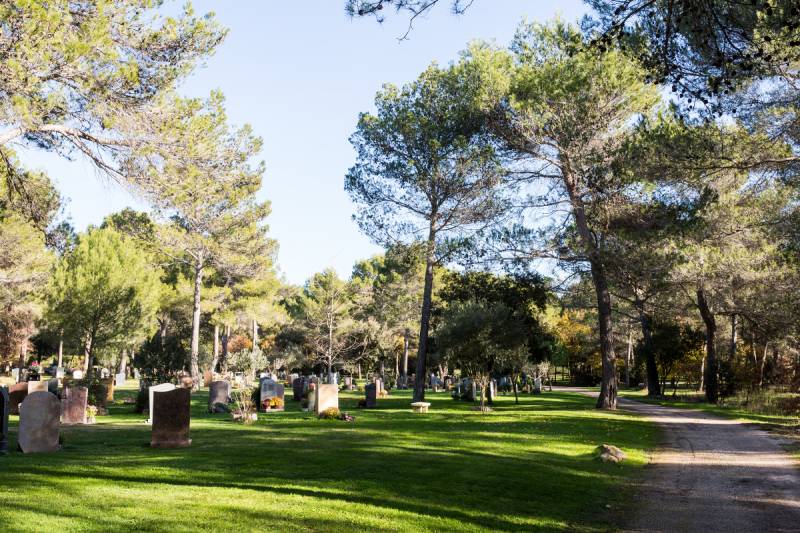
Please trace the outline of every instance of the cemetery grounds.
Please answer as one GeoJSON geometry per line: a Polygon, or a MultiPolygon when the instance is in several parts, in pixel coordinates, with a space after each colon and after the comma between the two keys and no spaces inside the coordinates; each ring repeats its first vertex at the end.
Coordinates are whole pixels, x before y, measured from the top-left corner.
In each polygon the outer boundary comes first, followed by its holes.
{"type": "MultiPolygon", "coordinates": [[[[3,531],[194,531],[201,530],[356,531],[451,531],[506,530],[603,531],[618,523],[655,441],[656,427],[631,413],[595,410],[592,398],[564,392],[546,392],[540,396],[521,395],[518,407],[512,395],[497,397],[494,411],[485,415],[472,409],[474,404],[452,400],[447,393],[426,393],[432,410],[424,416],[410,412],[411,391],[393,391],[372,410],[357,409],[362,392],[340,392],[340,408],[356,416],[356,421],[320,420],[287,397],[286,412],[260,413],[258,423],[248,426],[233,422],[229,414],[207,414],[207,388],[192,395],[191,447],[171,450],[149,448],[151,429],[127,401],[135,397],[137,384],[133,381],[118,390],[108,413],[91,426],[62,426],[63,449],[58,453],[25,455],[15,452],[0,457],[0,525],[3,531]],[[620,465],[598,461],[596,447],[603,443],[616,444],[629,455],[620,465]]],[[[17,416],[11,416],[10,450],[16,448],[17,416]]]]}

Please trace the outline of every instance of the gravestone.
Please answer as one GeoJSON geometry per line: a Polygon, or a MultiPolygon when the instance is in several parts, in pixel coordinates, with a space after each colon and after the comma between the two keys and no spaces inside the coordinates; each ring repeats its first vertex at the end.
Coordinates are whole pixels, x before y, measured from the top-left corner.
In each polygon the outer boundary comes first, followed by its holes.
{"type": "Polygon", "coordinates": [[[53,378],[47,381],[47,388],[48,392],[49,392],[57,396],[58,396],[58,389],[59,383],[58,379],[53,378]]]}
{"type": "Polygon", "coordinates": [[[260,399],[259,404],[261,409],[264,411],[270,410],[275,411],[283,411],[284,409],[283,403],[284,397],[284,386],[278,383],[274,380],[270,378],[263,378],[260,382],[260,399]],[[270,406],[270,403],[273,398],[279,398],[281,401],[279,406],[270,406]]]}
{"type": "Polygon", "coordinates": [[[377,387],[375,383],[366,385],[365,390],[366,397],[365,398],[365,404],[366,408],[373,408],[377,407],[377,387]]]}
{"type": "Polygon", "coordinates": [[[65,424],[86,424],[86,414],[88,395],[88,389],[85,387],[64,387],[63,393],[64,397],[61,401],[61,421],[65,424]]]}
{"type": "Polygon", "coordinates": [[[112,402],[113,404],[114,398],[114,377],[107,377],[100,380],[102,385],[106,387],[106,402],[112,402]]]}
{"type": "Polygon", "coordinates": [[[19,381],[19,378],[20,372],[19,368],[13,368],[11,371],[11,376],[15,382],[19,381]]]}
{"type": "Polygon", "coordinates": [[[19,382],[21,383],[14,384],[9,387],[9,410],[10,414],[19,414],[19,406],[25,399],[28,393],[28,386],[27,382],[19,382]]]}
{"type": "Polygon", "coordinates": [[[171,391],[176,389],[175,385],[170,383],[161,384],[149,387],[149,418],[147,423],[152,425],[154,417],[154,392],[166,392],[171,391]]]}
{"type": "Polygon", "coordinates": [[[154,411],[151,416],[153,421],[152,428],[151,447],[158,448],[172,448],[187,447],[191,445],[190,432],[190,406],[191,390],[184,388],[175,388],[168,391],[154,391],[153,403],[151,407],[154,411]]]}
{"type": "Polygon", "coordinates": [[[317,399],[316,392],[316,388],[318,387],[318,383],[311,382],[307,384],[306,392],[308,395],[308,411],[315,411],[316,399],[317,399]]]}
{"type": "Polygon", "coordinates": [[[212,383],[214,383],[213,375],[211,371],[210,370],[206,370],[203,374],[203,378],[204,386],[207,387],[211,387],[212,383]]]}
{"type": "Polygon", "coordinates": [[[383,380],[380,378],[375,378],[374,380],[374,384],[376,387],[376,396],[378,397],[382,397],[384,391],[384,387],[383,380]]]}
{"type": "Polygon", "coordinates": [[[538,377],[534,379],[534,383],[533,394],[537,395],[541,394],[542,382],[541,378],[538,377]]]}
{"type": "Polygon", "coordinates": [[[48,392],[48,382],[44,381],[27,381],[27,391],[29,395],[35,392],[48,392]]]}
{"type": "Polygon", "coordinates": [[[115,375],[115,384],[117,387],[121,387],[125,385],[126,384],[126,380],[127,378],[126,373],[122,372],[115,375]]]}
{"type": "Polygon", "coordinates": [[[84,375],[83,371],[79,370],[76,370],[72,372],[72,378],[78,380],[83,379],[84,375]]]}
{"type": "Polygon", "coordinates": [[[293,399],[295,401],[300,401],[304,397],[305,387],[305,379],[301,377],[297,377],[292,381],[293,399]]]}
{"type": "Polygon", "coordinates": [[[0,386],[0,455],[4,455],[8,453],[8,436],[9,414],[9,408],[10,400],[8,390],[4,387],[0,386]]]}
{"type": "Polygon", "coordinates": [[[63,379],[65,376],[65,368],[63,367],[57,367],[56,369],[56,373],[55,375],[56,379],[63,379]]]}
{"type": "Polygon", "coordinates": [[[226,381],[221,380],[211,382],[209,389],[208,411],[212,413],[219,412],[227,412],[227,406],[230,402],[230,384],[226,381]]]}
{"type": "Polygon", "coordinates": [[[23,453],[35,453],[54,452],[59,450],[59,423],[61,407],[58,398],[46,391],[37,391],[28,395],[20,406],[20,417],[18,435],[18,445],[23,453]]]}
{"type": "Polygon", "coordinates": [[[334,384],[318,384],[315,393],[315,400],[314,405],[315,413],[318,415],[327,409],[332,408],[338,408],[338,386],[334,384]]]}

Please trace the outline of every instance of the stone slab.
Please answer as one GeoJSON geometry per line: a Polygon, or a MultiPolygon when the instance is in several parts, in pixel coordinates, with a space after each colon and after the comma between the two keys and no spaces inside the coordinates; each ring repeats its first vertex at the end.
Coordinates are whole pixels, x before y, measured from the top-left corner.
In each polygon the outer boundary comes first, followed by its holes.
{"type": "Polygon", "coordinates": [[[18,445],[23,453],[43,453],[54,452],[60,450],[59,437],[61,405],[57,397],[46,391],[37,391],[28,395],[20,406],[20,418],[18,434],[18,445]]]}

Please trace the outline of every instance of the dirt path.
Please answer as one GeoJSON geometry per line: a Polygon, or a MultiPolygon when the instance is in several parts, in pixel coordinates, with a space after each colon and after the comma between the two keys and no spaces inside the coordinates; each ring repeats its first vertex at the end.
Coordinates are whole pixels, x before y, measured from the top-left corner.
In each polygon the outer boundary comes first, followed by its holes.
{"type": "Polygon", "coordinates": [[[665,407],[622,399],[619,407],[641,414],[661,427],[659,446],[653,453],[642,485],[637,496],[630,506],[629,520],[623,526],[623,531],[694,532],[800,532],[800,465],[782,448],[778,439],[766,432],[743,423],[699,411],[665,407]]]}

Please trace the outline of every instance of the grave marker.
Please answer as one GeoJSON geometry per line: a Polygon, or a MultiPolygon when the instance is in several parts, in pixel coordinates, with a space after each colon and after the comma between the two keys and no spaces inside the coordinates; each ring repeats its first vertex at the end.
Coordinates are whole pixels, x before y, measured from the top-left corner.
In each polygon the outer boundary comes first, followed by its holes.
{"type": "Polygon", "coordinates": [[[27,382],[22,382],[11,385],[9,388],[9,410],[10,414],[19,414],[19,406],[25,399],[28,393],[28,387],[27,382]]]}
{"type": "Polygon", "coordinates": [[[28,395],[20,406],[20,419],[18,435],[18,444],[23,453],[37,453],[54,452],[60,450],[59,439],[59,423],[61,407],[57,397],[46,391],[37,391],[28,395]]]}
{"type": "Polygon", "coordinates": [[[27,388],[28,396],[34,392],[48,392],[48,382],[44,381],[27,381],[27,388]]]}
{"type": "Polygon", "coordinates": [[[377,385],[374,383],[368,384],[365,388],[365,404],[366,408],[373,408],[377,407],[377,385]]]}
{"type": "Polygon", "coordinates": [[[332,384],[318,384],[316,388],[314,405],[315,413],[318,415],[327,409],[332,408],[338,408],[338,385],[332,384]]]}
{"type": "Polygon", "coordinates": [[[86,414],[88,395],[88,389],[85,387],[64,387],[63,393],[64,397],[61,401],[61,419],[63,424],[86,424],[86,414]]]}
{"type": "Polygon", "coordinates": [[[149,418],[147,422],[148,424],[152,424],[153,420],[154,411],[154,392],[166,392],[171,391],[176,389],[175,385],[170,383],[161,384],[149,387],[149,418]]]}
{"type": "Polygon", "coordinates": [[[216,412],[225,412],[227,406],[230,402],[230,383],[221,380],[219,381],[214,381],[210,383],[209,390],[208,411],[213,413],[216,412]],[[225,409],[218,407],[219,404],[225,406],[225,409]]]}
{"type": "Polygon", "coordinates": [[[173,388],[173,390],[165,391],[154,391],[153,403],[151,407],[155,411],[151,414],[153,422],[152,427],[151,447],[158,448],[172,448],[187,447],[191,445],[190,432],[190,406],[191,390],[184,388],[173,388]]]}

